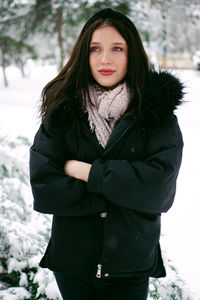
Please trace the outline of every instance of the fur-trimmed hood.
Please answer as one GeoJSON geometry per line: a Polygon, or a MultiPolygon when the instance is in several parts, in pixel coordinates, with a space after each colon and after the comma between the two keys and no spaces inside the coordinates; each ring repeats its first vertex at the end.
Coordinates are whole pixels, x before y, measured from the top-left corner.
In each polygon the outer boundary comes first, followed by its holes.
{"type": "Polygon", "coordinates": [[[148,82],[142,94],[142,105],[141,114],[142,118],[147,126],[151,125],[152,126],[156,124],[161,123],[167,119],[172,115],[174,111],[183,101],[184,91],[183,93],[184,86],[182,82],[174,75],[167,71],[163,71],[155,72],[157,71],[152,71],[149,76],[148,82]]]}

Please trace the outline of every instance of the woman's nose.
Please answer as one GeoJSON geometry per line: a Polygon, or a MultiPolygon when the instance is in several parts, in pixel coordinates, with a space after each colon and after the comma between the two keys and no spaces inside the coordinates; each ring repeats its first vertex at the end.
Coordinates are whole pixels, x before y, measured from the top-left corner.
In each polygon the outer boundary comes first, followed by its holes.
{"type": "Polygon", "coordinates": [[[109,52],[105,51],[102,53],[101,62],[102,63],[109,63],[111,59],[110,56],[109,52]]]}

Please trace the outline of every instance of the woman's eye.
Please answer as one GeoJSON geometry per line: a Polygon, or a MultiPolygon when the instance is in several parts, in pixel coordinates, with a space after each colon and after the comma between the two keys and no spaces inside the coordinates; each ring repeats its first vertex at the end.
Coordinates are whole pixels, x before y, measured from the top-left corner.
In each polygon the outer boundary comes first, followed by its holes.
{"type": "Polygon", "coordinates": [[[123,48],[118,47],[114,47],[114,49],[112,50],[119,52],[119,51],[123,51],[123,48]]]}
{"type": "Polygon", "coordinates": [[[99,48],[97,47],[91,47],[90,50],[92,52],[98,52],[99,50],[99,48]]]}

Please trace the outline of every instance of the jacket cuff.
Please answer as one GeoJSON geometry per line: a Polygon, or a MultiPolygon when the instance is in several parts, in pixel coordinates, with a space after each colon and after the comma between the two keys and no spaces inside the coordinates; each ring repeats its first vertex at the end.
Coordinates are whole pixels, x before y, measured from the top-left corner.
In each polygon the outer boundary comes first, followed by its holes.
{"type": "Polygon", "coordinates": [[[103,167],[104,165],[102,160],[97,160],[95,161],[94,161],[90,170],[90,171],[87,184],[87,189],[89,192],[96,193],[102,193],[102,189],[103,173],[104,169],[103,167]]]}

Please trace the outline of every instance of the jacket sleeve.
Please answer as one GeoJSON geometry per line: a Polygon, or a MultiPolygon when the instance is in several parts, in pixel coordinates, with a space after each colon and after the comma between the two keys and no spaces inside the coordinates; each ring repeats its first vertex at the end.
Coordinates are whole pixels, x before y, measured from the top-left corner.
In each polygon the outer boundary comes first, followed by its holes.
{"type": "Polygon", "coordinates": [[[183,143],[182,136],[176,117],[175,117],[154,135],[150,139],[147,145],[146,153],[146,157],[144,161],[136,161],[130,162],[126,160],[97,160],[94,162],[90,171],[87,187],[90,192],[100,193],[111,202],[119,206],[151,214],[158,214],[167,211],[171,206],[174,199],[176,188],[176,181],[181,163],[183,143]]]}
{"type": "Polygon", "coordinates": [[[67,159],[69,159],[64,141],[64,135],[57,125],[51,122],[47,125],[42,124],[35,136],[34,142],[30,150],[30,179],[34,201],[34,210],[39,211],[37,212],[52,214],[62,216],[82,216],[94,213],[105,211],[104,204],[104,200],[98,195],[87,191],[87,186],[85,182],[76,179],[68,176],[64,172],[64,165],[67,159]]]}

